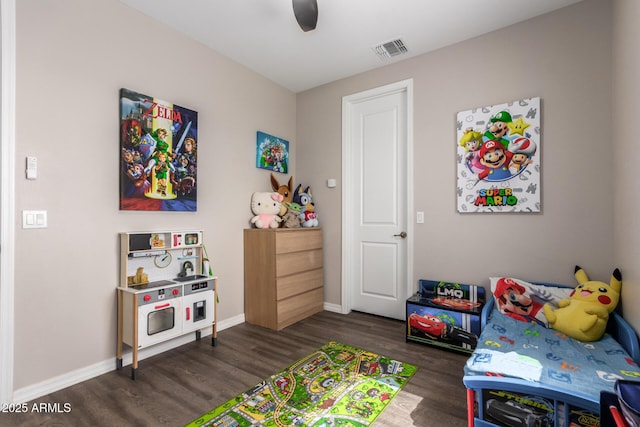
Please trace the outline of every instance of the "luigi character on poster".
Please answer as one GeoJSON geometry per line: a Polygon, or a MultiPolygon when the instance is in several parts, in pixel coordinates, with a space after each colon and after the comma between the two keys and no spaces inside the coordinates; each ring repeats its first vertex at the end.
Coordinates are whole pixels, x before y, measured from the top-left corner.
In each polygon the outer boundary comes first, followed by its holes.
{"type": "Polygon", "coordinates": [[[540,212],[540,133],[540,98],[529,98],[505,104],[479,108],[458,113],[457,118],[457,205],[459,212],[540,212]]]}
{"type": "Polygon", "coordinates": [[[120,100],[120,143],[121,147],[120,172],[120,210],[167,211],[197,211],[197,112],[126,89],[122,89],[120,100]]]}

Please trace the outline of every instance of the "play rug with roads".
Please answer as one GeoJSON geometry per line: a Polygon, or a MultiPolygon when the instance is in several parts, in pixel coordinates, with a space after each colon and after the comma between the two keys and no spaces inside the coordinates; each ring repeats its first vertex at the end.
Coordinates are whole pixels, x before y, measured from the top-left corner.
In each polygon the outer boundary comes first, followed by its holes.
{"type": "Polygon", "coordinates": [[[405,363],[355,347],[332,341],[241,394],[192,421],[186,426],[236,426],[240,427],[255,426],[311,426],[318,427],[341,426],[370,426],[417,370],[416,366],[405,363]]]}

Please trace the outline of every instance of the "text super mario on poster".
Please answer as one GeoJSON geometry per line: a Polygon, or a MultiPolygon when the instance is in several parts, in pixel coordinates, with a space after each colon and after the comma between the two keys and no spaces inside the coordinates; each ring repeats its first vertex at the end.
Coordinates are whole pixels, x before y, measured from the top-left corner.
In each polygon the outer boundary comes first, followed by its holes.
{"type": "Polygon", "coordinates": [[[508,103],[474,109],[457,113],[457,136],[456,140],[457,154],[457,208],[460,213],[485,212],[541,212],[540,178],[541,158],[540,98],[528,98],[508,103]]]}

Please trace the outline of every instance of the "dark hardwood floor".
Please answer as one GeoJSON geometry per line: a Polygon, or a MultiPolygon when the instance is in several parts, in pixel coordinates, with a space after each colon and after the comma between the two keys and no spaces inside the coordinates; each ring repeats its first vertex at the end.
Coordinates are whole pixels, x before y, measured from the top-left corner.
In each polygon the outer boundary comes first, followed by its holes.
{"type": "Polygon", "coordinates": [[[354,312],[346,316],[324,311],[278,332],[244,323],[219,332],[217,347],[212,347],[208,337],[141,361],[135,382],[130,379],[130,365],[37,399],[28,405],[58,403],[62,412],[66,403],[71,410],[67,413],[0,414],[0,426],[182,426],[254,385],[329,341],[334,340],[392,357],[418,366],[419,370],[376,421],[375,426],[419,427],[438,426],[466,426],[466,393],[462,383],[463,369],[467,356],[405,341],[405,322],[354,312]]]}

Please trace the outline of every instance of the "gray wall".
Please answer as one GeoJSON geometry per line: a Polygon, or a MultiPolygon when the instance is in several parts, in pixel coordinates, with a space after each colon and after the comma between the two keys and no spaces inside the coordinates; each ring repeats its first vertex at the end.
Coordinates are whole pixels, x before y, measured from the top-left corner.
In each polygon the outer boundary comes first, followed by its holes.
{"type": "Polygon", "coordinates": [[[269,172],[255,168],[256,130],[260,130],[292,141],[292,162],[295,166],[295,94],[114,0],[87,2],[83,0],[17,1],[16,174],[16,219],[24,209],[48,210],[49,228],[33,230],[16,229],[15,316],[15,390],[74,372],[74,376],[115,364],[116,336],[116,288],[119,276],[119,231],[204,229],[207,249],[219,280],[219,321],[244,314],[242,232],[251,217],[250,200],[252,191],[269,191],[269,172]],[[197,213],[118,211],[119,181],[119,89],[124,87],[199,111],[199,185],[197,213]],[[38,156],[38,180],[26,181],[23,166],[26,155],[38,156]]]}
{"type": "Polygon", "coordinates": [[[593,277],[608,280],[615,265],[612,203],[613,199],[611,99],[611,5],[608,1],[588,0],[555,12],[449,47],[297,94],[298,176],[311,184],[319,204],[318,213],[325,229],[326,301],[340,305],[341,293],[341,189],[326,189],[325,178],[341,176],[341,97],[412,77],[414,82],[414,209],[425,212],[425,224],[414,224],[414,284],[421,278],[488,285],[490,275],[512,275],[528,280],[575,284],[573,269],[576,264],[583,266],[593,277]],[[458,214],[456,208],[456,112],[536,96],[542,97],[542,214],[458,214]]]}
{"type": "Polygon", "coordinates": [[[640,3],[636,0],[615,0],[613,10],[613,80],[612,137],[612,141],[615,148],[614,165],[612,172],[614,179],[614,201],[610,208],[614,217],[614,246],[612,250],[615,262],[620,265],[623,276],[623,316],[633,324],[636,331],[640,331],[640,311],[637,307],[640,300],[640,217],[640,203],[637,174],[638,140],[637,127],[638,98],[640,94],[640,50],[640,29],[636,21],[640,14],[640,3]]]}

